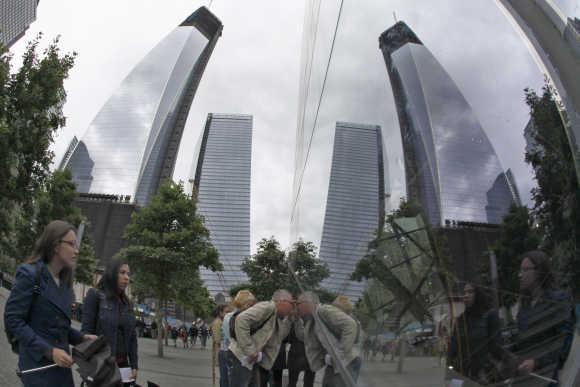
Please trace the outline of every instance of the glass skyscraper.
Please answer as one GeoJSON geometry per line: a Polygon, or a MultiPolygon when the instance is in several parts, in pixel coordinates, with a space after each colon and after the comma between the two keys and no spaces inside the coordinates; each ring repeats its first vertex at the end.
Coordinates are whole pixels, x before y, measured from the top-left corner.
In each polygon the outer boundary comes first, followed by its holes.
{"type": "Polygon", "coordinates": [[[0,0],[0,42],[6,46],[9,47],[24,35],[25,31],[29,28],[30,24],[36,20],[36,13],[39,0],[0,0]]]}
{"type": "Polygon", "coordinates": [[[228,295],[231,287],[247,280],[240,268],[242,261],[250,255],[250,206],[252,133],[253,119],[251,115],[209,114],[201,140],[198,153],[192,169],[191,190],[196,192],[198,199],[198,212],[205,217],[205,225],[210,232],[211,241],[218,251],[225,271],[216,273],[202,268],[201,275],[211,295],[221,293],[228,295]]]}
{"type": "Polygon", "coordinates": [[[151,50],[129,74],[101,109],[76,147],[67,164],[71,171],[79,192],[93,194],[111,194],[130,197],[131,201],[139,205],[147,204],[156,192],[161,181],[172,177],[175,161],[188,113],[200,80],[210,56],[223,28],[222,24],[206,7],[200,7],[151,50]]]}
{"type": "Polygon", "coordinates": [[[395,100],[403,144],[407,190],[408,198],[420,204],[429,223],[434,226],[440,226],[455,221],[494,224],[499,224],[510,205],[515,199],[493,147],[470,106],[455,83],[441,65],[410,28],[403,22],[399,22],[380,35],[379,41],[385,60],[395,100]]]}
{"type": "Polygon", "coordinates": [[[366,254],[369,241],[373,238],[373,234],[384,220],[384,180],[383,147],[380,126],[341,122],[337,122],[336,127],[330,176],[319,258],[329,266],[331,276],[322,284],[328,290],[354,298],[360,298],[365,287],[364,283],[350,281],[350,277],[354,270],[356,263],[366,254]]]}

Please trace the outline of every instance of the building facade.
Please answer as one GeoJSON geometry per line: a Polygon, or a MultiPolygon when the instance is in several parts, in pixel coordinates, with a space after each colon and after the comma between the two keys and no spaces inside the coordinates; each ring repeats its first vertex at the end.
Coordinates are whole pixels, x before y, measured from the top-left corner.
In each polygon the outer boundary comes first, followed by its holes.
{"type": "Polygon", "coordinates": [[[228,295],[231,287],[248,280],[241,271],[241,262],[250,255],[250,204],[252,133],[253,119],[251,115],[213,114],[208,115],[200,144],[198,155],[195,161],[190,182],[194,185],[190,188],[198,197],[198,212],[205,217],[205,227],[210,231],[211,241],[218,251],[220,260],[224,268],[222,272],[215,273],[202,268],[201,275],[211,295],[215,296],[220,293],[228,295]]]}
{"type": "Polygon", "coordinates": [[[37,8],[39,0],[0,0],[0,42],[9,48],[11,46],[24,35],[30,24],[36,20],[37,8]]]}
{"type": "Polygon", "coordinates": [[[172,178],[175,161],[189,110],[204,70],[223,27],[220,21],[205,7],[200,7],[151,50],[129,74],[101,109],[74,150],[66,166],[71,170],[79,192],[91,194],[112,194],[131,198],[131,202],[141,206],[147,204],[163,180],[172,178]]]}
{"type": "Polygon", "coordinates": [[[330,270],[330,277],[322,283],[325,288],[338,294],[343,294],[355,299],[361,296],[365,286],[362,282],[351,281],[350,277],[354,270],[357,262],[365,255],[369,243],[378,227],[384,222],[384,180],[383,147],[380,126],[354,123],[337,122],[323,228],[319,255],[321,260],[327,264],[330,270]]]}
{"type": "Polygon", "coordinates": [[[398,115],[403,147],[408,198],[419,203],[428,222],[435,227],[451,222],[468,222],[492,224],[499,224],[511,204],[515,199],[493,147],[470,106],[455,83],[441,65],[410,28],[404,22],[399,22],[380,35],[379,42],[387,67],[398,115]]]}

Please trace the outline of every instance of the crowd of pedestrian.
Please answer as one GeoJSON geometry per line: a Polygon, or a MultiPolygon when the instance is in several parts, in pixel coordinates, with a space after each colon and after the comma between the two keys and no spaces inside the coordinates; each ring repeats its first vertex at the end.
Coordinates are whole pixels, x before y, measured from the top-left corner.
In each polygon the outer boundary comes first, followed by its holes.
{"type": "Polygon", "coordinates": [[[300,294],[297,299],[287,290],[281,289],[274,292],[270,301],[257,302],[256,297],[248,290],[240,290],[229,307],[220,307],[216,312],[216,318],[212,326],[215,330],[219,330],[219,335],[214,335],[214,361],[220,372],[220,387],[282,387],[284,370],[288,370],[288,387],[296,387],[299,377],[303,372],[303,387],[313,387],[316,373],[324,368],[323,387],[337,387],[353,385],[357,381],[362,362],[360,351],[363,333],[359,322],[351,315],[353,308],[348,298],[340,296],[332,305],[321,304],[315,293],[307,292],[300,294]]]}

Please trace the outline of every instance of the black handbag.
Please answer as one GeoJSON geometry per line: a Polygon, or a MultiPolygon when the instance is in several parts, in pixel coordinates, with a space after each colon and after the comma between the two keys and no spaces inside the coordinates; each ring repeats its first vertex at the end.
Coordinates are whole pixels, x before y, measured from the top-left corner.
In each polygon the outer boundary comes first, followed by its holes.
{"type": "Polygon", "coordinates": [[[81,386],[94,387],[118,387],[123,385],[121,375],[114,356],[111,356],[111,350],[104,336],[100,336],[99,338],[93,341],[86,341],[74,347],[72,351],[72,355],[73,359],[78,366],[78,371],[83,381],[81,386]]]}

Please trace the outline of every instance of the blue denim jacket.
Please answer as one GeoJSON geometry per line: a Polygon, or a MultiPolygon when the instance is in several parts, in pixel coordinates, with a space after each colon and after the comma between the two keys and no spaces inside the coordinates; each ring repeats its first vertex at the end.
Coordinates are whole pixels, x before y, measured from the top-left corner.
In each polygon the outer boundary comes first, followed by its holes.
{"type": "MultiPolygon", "coordinates": [[[[16,273],[15,282],[5,307],[5,319],[6,327],[17,339],[19,343],[19,366],[20,370],[36,368],[51,364],[50,353],[53,348],[60,348],[70,353],[69,346],[79,344],[82,340],[82,334],[71,327],[72,302],[74,297],[72,289],[65,285],[57,286],[44,263],[39,262],[35,264],[24,264],[19,267],[16,273]],[[34,298],[33,290],[36,279],[36,270],[41,270],[40,277],[40,294],[34,298]]],[[[74,387],[71,369],[56,367],[39,373],[22,376],[22,383],[27,387],[74,387]]]]}
{"type": "Polygon", "coordinates": [[[136,327],[136,319],[133,311],[131,305],[121,302],[118,297],[108,298],[99,290],[93,288],[88,291],[83,304],[83,315],[81,331],[87,333],[105,336],[111,348],[111,352],[113,356],[116,354],[117,342],[117,334],[119,326],[122,328],[126,351],[131,369],[138,369],[138,359],[136,327]]]}

